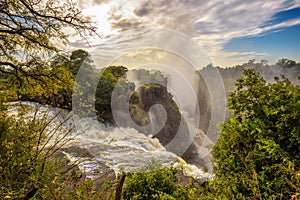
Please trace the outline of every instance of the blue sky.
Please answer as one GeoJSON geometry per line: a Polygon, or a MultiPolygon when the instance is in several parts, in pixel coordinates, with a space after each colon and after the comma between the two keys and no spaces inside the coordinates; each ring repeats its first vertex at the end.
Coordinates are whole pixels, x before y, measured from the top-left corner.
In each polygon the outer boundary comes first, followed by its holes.
{"type": "MultiPolygon", "coordinates": [[[[266,58],[271,64],[282,58],[288,58],[300,62],[300,52],[298,35],[300,35],[300,0],[278,0],[274,1],[268,0],[176,0],[77,0],[84,14],[90,16],[94,20],[102,38],[91,39],[89,47],[82,38],[72,35],[70,49],[85,48],[100,62],[106,60],[108,64],[113,60],[120,60],[118,64],[129,65],[140,65],[152,63],[163,64],[160,60],[166,56],[164,50],[166,46],[175,48],[185,50],[184,54],[193,56],[195,48],[188,46],[192,42],[182,42],[182,34],[203,49],[203,59],[221,67],[228,67],[244,63],[251,59],[261,60],[266,58]],[[161,52],[148,50],[143,53],[137,49],[152,46],[161,49],[161,52]],[[160,37],[163,31],[173,30],[169,37],[160,37]],[[160,28],[159,32],[153,33],[153,28],[160,28]],[[175,43],[178,38],[176,45],[169,43],[175,43]]],[[[171,55],[169,59],[174,59],[171,55]]],[[[201,65],[196,68],[204,67],[201,65]]]]}
{"type": "MultiPolygon", "coordinates": [[[[229,41],[224,47],[224,51],[245,52],[254,51],[262,53],[267,53],[264,59],[267,59],[271,62],[275,62],[281,58],[288,58],[300,62],[300,25],[296,25],[294,26],[276,29],[269,31],[264,32],[254,37],[249,37],[235,38],[229,41]]],[[[300,7],[297,8],[277,13],[268,21],[263,25],[261,27],[268,25],[272,25],[285,22],[294,19],[300,18],[300,7]]]]}

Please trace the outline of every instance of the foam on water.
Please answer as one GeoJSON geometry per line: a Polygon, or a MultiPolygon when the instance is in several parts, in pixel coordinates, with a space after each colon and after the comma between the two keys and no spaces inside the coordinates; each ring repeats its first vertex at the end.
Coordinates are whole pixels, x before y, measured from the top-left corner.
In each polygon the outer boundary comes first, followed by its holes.
{"type": "MultiPolygon", "coordinates": [[[[126,171],[135,171],[154,160],[160,161],[164,165],[173,165],[182,166],[186,174],[199,179],[211,179],[211,174],[207,173],[193,165],[186,164],[184,161],[173,153],[166,150],[159,142],[156,138],[152,138],[143,134],[132,128],[128,128],[110,127],[100,123],[96,120],[91,118],[81,118],[67,111],[56,108],[51,108],[46,106],[42,106],[36,103],[28,102],[22,102],[23,105],[33,108],[25,115],[33,116],[36,108],[38,108],[38,115],[42,115],[43,112],[47,112],[47,117],[57,116],[57,120],[52,123],[64,122],[65,128],[74,130],[73,135],[76,135],[76,139],[67,145],[69,145],[87,149],[94,159],[109,166],[117,173],[121,170],[126,171]]],[[[91,161],[87,162],[80,162],[79,167],[88,174],[94,168],[98,166],[91,161]]],[[[10,107],[10,113],[18,114],[16,107],[17,103],[12,103],[10,107]]],[[[66,153],[70,160],[74,162],[81,159],[75,157],[70,154],[66,153]]]]}
{"type": "Polygon", "coordinates": [[[105,127],[97,121],[88,118],[82,119],[77,118],[74,122],[76,125],[76,131],[79,132],[80,142],[75,145],[88,149],[88,150],[94,157],[96,159],[111,166],[115,171],[119,171],[121,169],[125,171],[131,171],[138,170],[142,166],[154,160],[158,160],[164,164],[175,162],[178,157],[174,154],[165,150],[165,148],[161,145],[157,139],[149,137],[140,133],[136,130],[131,128],[119,128],[105,127]]]}

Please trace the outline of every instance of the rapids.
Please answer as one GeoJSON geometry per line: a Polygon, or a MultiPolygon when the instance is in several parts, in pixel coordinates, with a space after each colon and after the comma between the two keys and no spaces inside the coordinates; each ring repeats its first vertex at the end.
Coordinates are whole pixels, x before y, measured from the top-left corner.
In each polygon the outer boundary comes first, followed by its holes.
{"type": "Polygon", "coordinates": [[[158,139],[143,134],[132,128],[112,127],[100,123],[96,120],[91,118],[80,118],[79,116],[65,110],[43,106],[37,103],[29,102],[12,102],[9,107],[9,114],[18,118],[18,106],[27,107],[25,116],[30,117],[37,116],[35,117],[41,118],[45,117],[49,119],[53,119],[50,124],[50,131],[52,126],[63,123],[63,128],[58,130],[64,132],[68,130],[72,130],[70,134],[71,141],[65,146],[70,147],[72,146],[87,150],[92,157],[92,159],[88,158],[76,157],[76,154],[62,152],[73,162],[80,162],[79,166],[87,175],[97,167],[97,161],[106,165],[113,169],[116,174],[121,171],[129,172],[130,171],[137,171],[143,166],[154,161],[159,161],[164,166],[181,166],[185,174],[196,178],[205,180],[212,178],[212,174],[205,172],[194,165],[187,164],[183,159],[168,151],[159,143],[158,139]]]}

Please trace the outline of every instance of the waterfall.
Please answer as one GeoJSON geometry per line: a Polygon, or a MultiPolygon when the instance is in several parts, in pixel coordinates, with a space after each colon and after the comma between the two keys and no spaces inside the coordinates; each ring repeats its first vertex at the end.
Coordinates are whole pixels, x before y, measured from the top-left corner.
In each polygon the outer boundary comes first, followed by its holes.
{"type": "MultiPolygon", "coordinates": [[[[21,102],[21,105],[29,107],[26,116],[33,116],[37,107],[38,109],[38,116],[42,116],[42,112],[47,112],[49,118],[56,116],[57,120],[55,123],[65,121],[64,123],[65,129],[73,128],[74,130],[73,136],[77,136],[67,146],[75,146],[87,150],[93,159],[86,163],[82,162],[80,166],[83,170],[92,170],[98,166],[92,161],[98,161],[110,167],[117,173],[121,170],[127,172],[132,171],[136,171],[148,163],[154,160],[161,162],[163,166],[179,165],[180,163],[186,170],[186,174],[199,179],[207,179],[211,178],[211,174],[207,173],[193,165],[187,164],[173,153],[166,150],[163,145],[159,143],[158,139],[143,134],[132,128],[127,128],[111,127],[100,123],[96,120],[92,118],[82,118],[65,110],[43,106],[37,103],[27,102],[21,102]]],[[[9,111],[12,115],[17,114],[17,102],[11,104],[9,111]]],[[[70,160],[74,162],[81,159],[66,152],[65,153],[70,160]]]]}

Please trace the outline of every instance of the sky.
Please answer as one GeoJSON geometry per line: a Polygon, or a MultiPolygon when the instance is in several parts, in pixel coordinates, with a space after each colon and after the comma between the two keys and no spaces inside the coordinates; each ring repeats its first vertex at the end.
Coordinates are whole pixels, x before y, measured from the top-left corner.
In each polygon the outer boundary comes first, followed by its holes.
{"type": "Polygon", "coordinates": [[[84,15],[90,16],[98,28],[101,37],[91,37],[88,44],[76,34],[71,34],[70,50],[82,48],[90,52],[98,65],[102,66],[116,64],[120,64],[130,67],[138,67],[144,65],[154,64],[173,65],[181,62],[192,64],[197,68],[201,68],[210,63],[223,67],[228,67],[244,63],[251,59],[264,60],[274,63],[283,57],[300,62],[300,0],[254,0],[250,1],[242,0],[155,0],[76,0],[84,15]]]}

